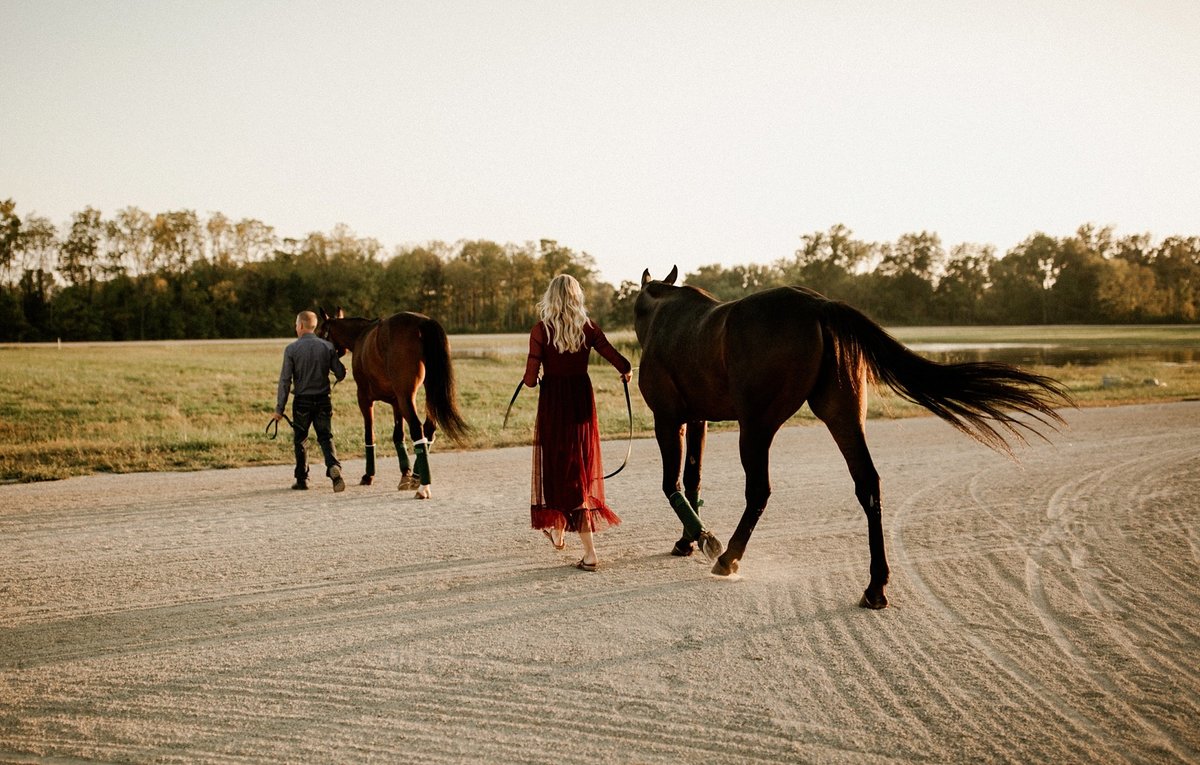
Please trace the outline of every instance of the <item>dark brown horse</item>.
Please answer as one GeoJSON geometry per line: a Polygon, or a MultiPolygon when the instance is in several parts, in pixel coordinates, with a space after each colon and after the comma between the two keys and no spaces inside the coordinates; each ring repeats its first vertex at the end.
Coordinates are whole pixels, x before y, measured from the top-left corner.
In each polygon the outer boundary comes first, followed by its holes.
{"type": "MultiPolygon", "coordinates": [[[[1065,389],[1055,380],[995,362],[940,364],[915,355],[859,310],[802,287],[773,288],[732,302],[721,302],[698,288],[674,285],[677,268],[664,281],[655,281],[646,270],[635,306],[635,330],[642,349],[638,386],[654,415],[656,436],[663,459],[663,491],[674,506],[687,502],[681,518],[698,509],[702,458],[707,421],[736,420],[739,424],[739,452],[745,475],[746,508],[727,548],[712,567],[714,575],[734,574],[769,496],[768,453],[776,432],[807,401],[815,415],[825,423],[843,455],[868,522],[870,581],[859,605],[880,609],[887,605],[884,589],[889,577],[881,520],[880,480],[867,447],[864,432],[868,383],[884,383],[904,398],[925,407],[967,435],[999,451],[1011,452],[1005,434],[1023,440],[1022,429],[1039,435],[1037,428],[1064,422],[1052,406],[1073,404],[1065,389]],[[682,452],[686,436],[686,462],[682,452]]],[[[685,535],[676,543],[673,554],[691,555],[698,528],[685,525],[685,535]]]]}
{"type": "Polygon", "coordinates": [[[363,417],[366,449],[366,469],[361,485],[371,485],[375,472],[373,403],[380,400],[392,405],[394,418],[393,438],[402,472],[399,490],[417,489],[416,498],[429,499],[431,481],[428,463],[428,450],[439,424],[454,441],[462,440],[470,431],[457,408],[454,376],[446,333],[438,322],[420,313],[401,312],[384,319],[346,318],[340,308],[332,318],[322,307],[318,335],[334,344],[341,355],[351,350],[353,375],[357,388],[358,403],[363,417]],[[422,423],[416,412],[416,392],[425,383],[426,420],[422,423]],[[414,444],[415,464],[411,469],[403,438],[405,423],[414,444]]]}

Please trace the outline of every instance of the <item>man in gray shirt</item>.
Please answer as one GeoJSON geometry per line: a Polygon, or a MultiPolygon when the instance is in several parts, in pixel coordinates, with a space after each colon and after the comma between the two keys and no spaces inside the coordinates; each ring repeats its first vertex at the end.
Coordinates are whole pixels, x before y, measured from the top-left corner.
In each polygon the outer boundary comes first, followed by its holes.
{"type": "Polygon", "coordinates": [[[290,388],[294,393],[292,419],[296,461],[294,490],[307,490],[308,466],[305,445],[310,427],[315,428],[319,445],[323,453],[327,476],[332,480],[335,493],[343,491],[345,486],[332,438],[332,407],[330,393],[329,375],[332,371],[338,381],[344,379],[346,371],[333,344],[314,335],[318,322],[316,313],[304,310],[296,316],[295,330],[298,339],[286,347],[278,385],[277,400],[273,421],[283,419],[290,388]]]}

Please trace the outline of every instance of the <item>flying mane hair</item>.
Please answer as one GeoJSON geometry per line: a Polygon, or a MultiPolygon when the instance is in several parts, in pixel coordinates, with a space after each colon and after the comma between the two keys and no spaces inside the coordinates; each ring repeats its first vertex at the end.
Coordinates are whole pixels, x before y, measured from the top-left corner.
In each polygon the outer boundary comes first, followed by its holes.
{"type": "Polygon", "coordinates": [[[578,351],[585,343],[584,327],[588,320],[581,286],[575,278],[566,274],[560,274],[552,279],[546,291],[538,304],[539,316],[549,329],[550,339],[555,348],[561,353],[578,351]]]}

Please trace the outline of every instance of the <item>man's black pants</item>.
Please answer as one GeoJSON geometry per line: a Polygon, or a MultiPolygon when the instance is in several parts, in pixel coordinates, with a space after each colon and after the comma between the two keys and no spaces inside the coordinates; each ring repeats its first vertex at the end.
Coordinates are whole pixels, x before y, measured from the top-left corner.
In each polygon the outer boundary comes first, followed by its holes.
{"type": "Polygon", "coordinates": [[[337,464],[340,468],[332,438],[332,405],[329,395],[321,396],[295,396],[293,403],[294,444],[296,461],[295,478],[304,480],[308,477],[308,462],[306,444],[310,428],[315,429],[319,446],[323,454],[326,467],[326,476],[330,475],[328,470],[337,464]]]}

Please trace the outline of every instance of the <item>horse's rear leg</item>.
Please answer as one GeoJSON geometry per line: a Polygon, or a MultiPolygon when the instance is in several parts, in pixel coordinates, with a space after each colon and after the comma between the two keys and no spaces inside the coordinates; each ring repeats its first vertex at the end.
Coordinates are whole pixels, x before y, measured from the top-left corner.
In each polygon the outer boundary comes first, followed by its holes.
{"type": "Polygon", "coordinates": [[[811,399],[809,403],[813,411],[826,425],[842,453],[854,482],[856,496],[867,517],[870,555],[870,582],[860,601],[860,606],[875,609],[885,608],[888,602],[884,592],[890,573],[886,557],[882,526],[880,480],[866,443],[864,428],[866,412],[865,390],[861,385],[852,390],[831,390],[811,399]]]}
{"type": "Polygon", "coordinates": [[[420,419],[416,414],[415,395],[411,395],[406,398],[401,398],[398,402],[404,422],[408,425],[410,436],[414,443],[414,453],[413,476],[409,483],[415,482],[417,490],[414,498],[421,499],[429,499],[431,495],[431,475],[428,458],[429,440],[424,433],[420,419]]]}
{"type": "Polygon", "coordinates": [[[398,406],[393,406],[394,419],[393,438],[401,474],[401,480],[398,486],[398,490],[409,490],[418,488],[419,484],[413,474],[408,454],[405,445],[404,422],[398,406]]]}
{"type": "Polygon", "coordinates": [[[746,481],[745,491],[746,507],[727,549],[717,560],[711,572],[718,575],[729,575],[737,572],[740,560],[756,525],[765,508],[771,492],[769,478],[769,451],[776,429],[749,425],[742,422],[739,439],[739,450],[746,481]]]}
{"type": "Polygon", "coordinates": [[[375,447],[373,413],[373,402],[369,401],[364,402],[360,397],[359,404],[363,419],[364,427],[365,456],[366,462],[365,471],[360,481],[360,485],[371,485],[376,471],[375,460],[375,447]]]}

